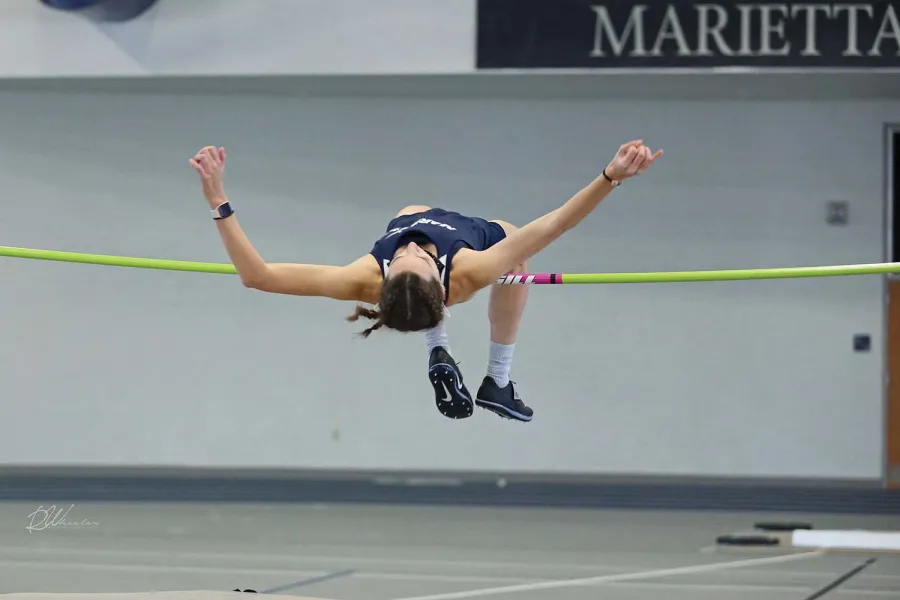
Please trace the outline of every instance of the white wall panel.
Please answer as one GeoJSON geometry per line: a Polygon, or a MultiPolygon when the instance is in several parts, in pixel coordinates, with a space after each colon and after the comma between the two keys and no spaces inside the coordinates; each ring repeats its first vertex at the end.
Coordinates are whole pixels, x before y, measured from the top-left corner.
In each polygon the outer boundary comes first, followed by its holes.
{"type": "MultiPolygon", "coordinates": [[[[244,289],[235,278],[1,259],[3,333],[0,343],[0,462],[11,464],[90,464],[487,470],[752,476],[879,477],[882,445],[882,286],[875,277],[696,284],[533,288],[512,374],[536,414],[531,424],[509,423],[481,410],[465,422],[448,421],[433,408],[422,338],[379,332],[368,340],[353,339],[358,328],[341,320],[353,306],[324,300],[270,296],[244,289]],[[853,334],[872,334],[872,353],[852,353],[853,334]]],[[[597,174],[620,142],[639,136],[667,153],[652,173],[621,188],[581,225],[531,262],[534,270],[577,272],[743,268],[883,261],[883,122],[900,120],[897,103],[635,101],[265,97],[23,93],[3,92],[0,97],[0,176],[4,190],[0,236],[4,245],[225,262],[226,258],[186,160],[202,144],[223,144],[229,149],[228,188],[243,227],[268,260],[343,263],[365,253],[396,209],[409,203],[427,203],[523,223],[553,209],[597,174]],[[824,224],[826,200],[850,201],[850,225],[837,229],[824,224]]],[[[487,294],[453,310],[448,325],[453,348],[473,389],[484,374],[488,343],[487,294]]]]}
{"type": "Polygon", "coordinates": [[[104,77],[166,75],[212,75],[321,74],[426,74],[473,71],[474,63],[475,0],[380,0],[376,2],[353,0],[161,0],[133,22],[96,22],[72,13],[50,9],[35,0],[5,0],[0,3],[0,77],[104,77]]]}

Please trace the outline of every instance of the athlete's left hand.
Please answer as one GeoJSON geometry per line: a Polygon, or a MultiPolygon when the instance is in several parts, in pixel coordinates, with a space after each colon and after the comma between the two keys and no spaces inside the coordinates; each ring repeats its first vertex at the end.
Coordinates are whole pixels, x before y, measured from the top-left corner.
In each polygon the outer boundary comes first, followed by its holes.
{"type": "Polygon", "coordinates": [[[663,153],[662,148],[652,153],[649,147],[645,146],[642,140],[634,140],[621,146],[606,168],[606,174],[613,180],[621,181],[643,173],[652,166],[663,153]]]}

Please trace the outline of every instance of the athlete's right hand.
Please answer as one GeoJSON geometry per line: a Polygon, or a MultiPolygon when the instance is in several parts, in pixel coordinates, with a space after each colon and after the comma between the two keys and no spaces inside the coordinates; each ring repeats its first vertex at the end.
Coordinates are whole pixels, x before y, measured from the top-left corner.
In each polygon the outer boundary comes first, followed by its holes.
{"type": "Polygon", "coordinates": [[[207,146],[198,151],[196,155],[189,160],[190,165],[197,171],[201,178],[203,193],[211,208],[215,208],[227,199],[225,195],[223,183],[223,174],[226,158],[225,148],[219,147],[207,146]]]}

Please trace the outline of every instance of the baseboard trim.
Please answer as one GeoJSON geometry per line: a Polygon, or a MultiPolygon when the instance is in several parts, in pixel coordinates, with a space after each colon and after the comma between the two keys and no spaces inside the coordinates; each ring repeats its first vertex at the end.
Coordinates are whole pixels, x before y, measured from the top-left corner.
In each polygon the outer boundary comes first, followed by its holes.
{"type": "Polygon", "coordinates": [[[37,467],[18,466],[0,468],[0,501],[77,502],[208,502],[445,504],[483,506],[512,506],[629,509],[803,512],[871,514],[900,514],[900,491],[885,488],[881,480],[830,480],[682,478],[674,477],[606,477],[579,475],[357,471],[323,471],[91,467],[37,467]]]}

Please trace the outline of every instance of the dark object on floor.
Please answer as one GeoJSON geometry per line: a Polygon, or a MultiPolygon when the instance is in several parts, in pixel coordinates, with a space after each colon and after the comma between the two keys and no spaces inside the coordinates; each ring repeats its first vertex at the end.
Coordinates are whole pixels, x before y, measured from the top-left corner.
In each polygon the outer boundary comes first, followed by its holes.
{"type": "Polygon", "coordinates": [[[763,531],[774,531],[783,532],[799,530],[813,530],[813,524],[798,522],[763,522],[754,524],[755,529],[763,531]]]}
{"type": "Polygon", "coordinates": [[[257,593],[255,590],[249,589],[242,590],[238,589],[236,589],[232,590],[236,592],[253,593],[257,593]]]}
{"type": "Polygon", "coordinates": [[[732,534],[719,536],[716,541],[718,545],[739,546],[776,546],[780,543],[778,538],[770,536],[755,534],[732,534]]]}

